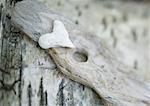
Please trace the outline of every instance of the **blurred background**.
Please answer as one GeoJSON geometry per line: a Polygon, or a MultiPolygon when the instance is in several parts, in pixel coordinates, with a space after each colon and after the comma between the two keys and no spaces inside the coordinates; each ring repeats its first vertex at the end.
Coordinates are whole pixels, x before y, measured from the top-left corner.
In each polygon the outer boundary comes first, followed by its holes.
{"type": "Polygon", "coordinates": [[[137,71],[141,77],[141,80],[150,80],[150,0],[37,0],[42,2],[45,4],[52,10],[62,14],[67,17],[74,21],[75,24],[82,26],[85,30],[90,31],[98,35],[102,41],[106,42],[106,43],[115,53],[120,61],[129,66],[133,68],[137,71]]]}

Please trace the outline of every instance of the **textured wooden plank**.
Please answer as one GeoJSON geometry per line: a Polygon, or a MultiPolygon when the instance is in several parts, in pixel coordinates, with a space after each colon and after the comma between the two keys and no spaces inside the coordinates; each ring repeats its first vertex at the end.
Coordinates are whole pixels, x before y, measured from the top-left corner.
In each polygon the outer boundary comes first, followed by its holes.
{"type": "MultiPolygon", "coordinates": [[[[105,101],[107,105],[123,105],[127,106],[131,105],[149,105],[149,96],[148,96],[150,92],[147,89],[145,85],[141,84],[141,83],[136,75],[135,71],[132,71],[132,69],[128,68],[120,63],[116,60],[115,55],[105,47],[103,42],[97,38],[97,36],[85,32],[80,29],[76,28],[72,22],[68,21],[64,18],[63,17],[56,14],[49,12],[48,12],[46,8],[42,11],[43,6],[40,13],[38,9],[37,12],[35,7],[40,7],[40,3],[21,2],[15,9],[14,12],[13,23],[17,26],[22,30],[35,41],[38,40],[37,38],[46,31],[46,28],[41,25],[46,25],[47,21],[51,23],[53,19],[58,19],[62,20],[65,24],[67,28],[71,38],[78,49],[66,49],[58,48],[50,49],[49,52],[55,61],[55,62],[62,72],[68,76],[70,78],[81,83],[89,86],[97,91],[97,92],[105,101]],[[35,21],[34,26],[33,25],[30,29],[27,27],[31,25],[27,22],[32,22],[32,19],[28,10],[23,9],[23,7],[23,6],[27,7],[32,7],[33,5],[35,6],[32,11],[32,15],[34,15],[38,16],[33,18],[37,21],[35,21]],[[85,63],[78,62],[74,61],[73,57],[74,53],[78,53],[76,54],[80,56],[88,57],[86,61],[84,60],[85,63]],[[22,10],[22,12],[18,13],[17,9],[18,10],[22,10]],[[38,32],[38,36],[34,34],[38,32]],[[39,19],[40,19],[45,21],[39,21],[39,19]],[[129,86],[125,85],[129,83],[129,86]],[[37,29],[40,27],[40,30],[37,29]]],[[[48,29],[52,28],[48,26],[49,27],[48,29]]]]}

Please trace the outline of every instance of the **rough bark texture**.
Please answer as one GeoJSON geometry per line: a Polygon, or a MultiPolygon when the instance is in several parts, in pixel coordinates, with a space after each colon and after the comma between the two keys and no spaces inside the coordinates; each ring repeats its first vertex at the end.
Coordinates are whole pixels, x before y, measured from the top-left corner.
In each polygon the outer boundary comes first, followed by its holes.
{"type": "MultiPolygon", "coordinates": [[[[21,33],[16,29],[9,25],[6,20],[2,22],[6,23],[6,29],[3,24],[3,35],[1,39],[1,59],[2,69],[0,73],[2,79],[5,84],[9,83],[11,84],[19,78],[20,82],[16,83],[13,90],[6,90],[6,86],[2,83],[0,86],[5,87],[5,91],[3,88],[0,92],[1,97],[0,102],[0,106],[17,106],[21,105],[26,106],[39,106],[37,105],[46,106],[56,106],[54,105],[61,106],[65,105],[72,106],[97,106],[101,105],[101,101],[98,96],[85,86],[76,83],[69,80],[57,71],[56,67],[53,63],[49,55],[39,48],[35,42],[33,42],[25,35],[21,33]],[[7,72],[11,72],[9,77],[7,76],[7,72]],[[9,68],[14,65],[16,67],[9,68]],[[13,39],[16,39],[13,43],[13,39]],[[10,27],[12,29],[10,32],[10,27]],[[16,95],[15,93],[16,90],[16,95]]],[[[134,62],[133,63],[134,59],[128,58],[125,52],[125,57],[127,58],[126,63],[131,59],[129,65],[134,66],[136,70],[136,68],[140,68],[144,66],[148,67],[147,63],[142,59],[144,53],[139,54],[135,56],[135,60],[138,59],[137,57],[141,57],[141,58],[138,62],[134,62]],[[138,65],[142,63],[144,65],[138,65]]],[[[108,41],[110,35],[113,37],[110,39],[110,45],[115,48],[116,52],[118,49],[116,48],[122,48],[122,46],[118,47],[119,43],[123,41],[119,39],[123,39],[126,37],[120,38],[116,34],[114,38],[113,34],[111,34],[107,34],[110,30],[106,34],[106,40],[108,41]],[[113,38],[115,43],[111,42],[113,38]],[[116,41],[116,36],[117,36],[117,44],[116,41]]],[[[133,38],[138,39],[139,43],[142,38],[144,43],[146,38],[148,40],[149,33],[145,34],[145,38],[141,37],[136,38],[134,32],[133,33],[133,38]]],[[[110,22],[111,24],[112,17],[108,21],[105,15],[104,21],[101,22],[108,28],[110,22]]],[[[146,18],[146,22],[140,21],[144,18],[135,18],[140,22],[142,23],[144,29],[146,24],[148,22],[149,18],[146,18]]],[[[79,19],[75,21],[76,24],[84,22],[85,17],[84,19],[79,19]]],[[[58,2],[58,10],[63,7],[62,2],[58,2]]],[[[78,8],[83,8],[79,6],[76,7],[77,14],[82,14],[78,8]]],[[[147,52],[146,52],[144,59],[149,57],[147,52]]],[[[108,13],[112,13],[110,9],[106,9],[108,13]]],[[[92,5],[85,5],[85,9],[92,5]]],[[[113,15],[115,17],[121,17],[117,15],[118,14],[113,15]]],[[[148,49],[147,45],[143,51],[148,49]]],[[[69,11],[69,9],[65,10],[66,9],[60,11],[69,11]]],[[[3,18],[9,20],[10,16],[6,18],[3,18]]],[[[89,21],[89,25],[94,24],[89,21]]],[[[135,26],[139,25],[136,22],[135,26]]],[[[143,46],[148,44],[140,43],[144,45],[143,46]]],[[[107,6],[110,6],[109,2],[107,6]]],[[[130,42],[129,45],[133,45],[130,42]]],[[[8,85],[7,88],[11,88],[8,85]]],[[[74,18],[79,18],[78,16],[74,18]]],[[[95,20],[94,18],[90,20],[95,20]]],[[[97,27],[94,23],[95,27],[93,28],[97,27]]],[[[114,28],[116,25],[114,23],[114,28]]],[[[135,33],[140,33],[139,31],[135,33]]],[[[96,32],[96,29],[93,30],[96,32]]],[[[148,70],[148,68],[143,68],[146,69],[148,70]]],[[[4,9],[4,13],[6,12],[4,9]]],[[[71,12],[67,12],[71,14],[71,12]]],[[[103,28],[103,26],[99,26],[103,28]]],[[[125,36],[128,34],[124,34],[125,36]]],[[[106,7],[105,6],[104,11],[106,7]]],[[[137,50],[138,46],[136,49],[137,50]]],[[[132,43],[132,39],[131,40],[132,43]]]]}

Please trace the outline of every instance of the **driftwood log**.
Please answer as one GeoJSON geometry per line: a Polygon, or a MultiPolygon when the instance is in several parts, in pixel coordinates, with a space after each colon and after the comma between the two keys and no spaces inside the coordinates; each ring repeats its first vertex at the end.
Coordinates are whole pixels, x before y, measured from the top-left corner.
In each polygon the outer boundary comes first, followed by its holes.
{"type": "Polygon", "coordinates": [[[38,38],[43,34],[51,32],[52,28],[53,28],[52,23],[55,19],[60,20],[64,23],[72,41],[77,48],[76,49],[58,48],[53,48],[48,50],[48,52],[61,72],[68,76],[71,79],[78,82],[88,86],[94,89],[104,100],[106,105],[123,106],[137,106],[146,105],[146,106],[150,105],[150,92],[142,82],[140,82],[138,75],[131,69],[117,61],[116,57],[113,52],[109,50],[101,40],[96,36],[74,25],[71,21],[66,18],[47,9],[43,4],[32,1],[22,1],[24,2],[17,3],[13,11],[13,15],[12,20],[13,24],[22,31],[34,41],[38,41],[38,38]]]}
{"type": "Polygon", "coordinates": [[[0,28],[0,80],[0,106],[94,106],[98,106],[102,105],[103,106],[102,101],[94,91],[83,85],[70,80],[59,71],[49,55],[43,50],[38,47],[36,43],[31,40],[11,24],[11,14],[16,2],[20,2],[22,0],[0,0],[1,5],[0,6],[0,15],[2,16],[0,19],[1,23],[0,28]]]}

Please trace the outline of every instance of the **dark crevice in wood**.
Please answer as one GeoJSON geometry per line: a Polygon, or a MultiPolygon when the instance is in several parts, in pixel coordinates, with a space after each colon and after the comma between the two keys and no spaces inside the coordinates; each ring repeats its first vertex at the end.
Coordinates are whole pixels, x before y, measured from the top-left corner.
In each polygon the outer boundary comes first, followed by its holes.
{"type": "Polygon", "coordinates": [[[14,5],[13,6],[18,2],[22,1],[24,0],[8,0],[10,1],[10,5],[14,5]]]}
{"type": "Polygon", "coordinates": [[[43,76],[40,81],[40,85],[38,94],[40,97],[40,101],[39,106],[48,106],[48,102],[47,98],[48,94],[47,96],[47,91],[44,91],[43,82],[43,76]]]}
{"type": "Polygon", "coordinates": [[[138,69],[138,61],[136,59],[134,62],[134,69],[138,69]]]}
{"type": "Polygon", "coordinates": [[[0,72],[4,73],[2,74],[10,75],[10,73],[6,71],[5,70],[0,68],[0,72]]]}
{"type": "Polygon", "coordinates": [[[32,88],[31,84],[29,84],[27,89],[28,97],[28,106],[32,106],[32,88]]]}
{"type": "Polygon", "coordinates": [[[59,89],[57,95],[57,105],[60,106],[64,106],[64,96],[63,92],[64,88],[64,79],[62,79],[61,83],[59,85],[59,89]]]}
{"type": "Polygon", "coordinates": [[[9,91],[14,91],[14,94],[16,94],[15,88],[14,88],[16,84],[21,80],[19,79],[20,80],[15,80],[12,84],[8,84],[4,83],[4,80],[0,80],[0,82],[2,86],[1,85],[0,90],[9,91]]]}
{"type": "Polygon", "coordinates": [[[116,48],[117,43],[117,39],[114,33],[114,30],[112,28],[111,32],[111,36],[113,40],[113,47],[116,48]]]}
{"type": "Polygon", "coordinates": [[[79,18],[82,14],[81,10],[79,10],[78,12],[78,16],[79,18]]]}
{"type": "Polygon", "coordinates": [[[40,98],[39,106],[48,106],[48,96],[47,91],[44,91],[43,82],[43,76],[40,81],[40,83],[38,95],[40,98]]]}
{"type": "MultiPolygon", "coordinates": [[[[18,93],[19,101],[19,106],[21,106],[22,94],[22,71],[23,67],[22,66],[24,65],[21,64],[21,66],[19,74],[20,74],[19,77],[20,81],[18,86],[18,90],[19,94],[18,93]]],[[[21,62],[23,61],[22,58],[22,49],[21,52],[21,62]]]]}
{"type": "Polygon", "coordinates": [[[44,106],[45,101],[43,100],[45,100],[44,97],[45,94],[44,93],[43,82],[43,78],[41,78],[40,83],[39,89],[39,93],[40,99],[39,106],[44,106]]]}
{"type": "Polygon", "coordinates": [[[61,6],[62,5],[61,1],[58,1],[57,4],[57,6],[61,6]]]}
{"type": "Polygon", "coordinates": [[[104,27],[105,30],[107,27],[106,17],[103,17],[102,20],[102,22],[101,22],[104,27]]]}
{"type": "Polygon", "coordinates": [[[115,23],[117,22],[117,18],[114,16],[112,16],[112,22],[115,23]]]}
{"type": "Polygon", "coordinates": [[[89,7],[89,4],[85,4],[84,7],[86,9],[90,8],[89,7]]]}
{"type": "MultiPolygon", "coordinates": [[[[3,5],[1,2],[0,7],[0,23],[2,18],[2,13],[3,5]]],[[[0,27],[1,27],[1,26],[0,25],[0,27]]]]}
{"type": "Polygon", "coordinates": [[[123,22],[127,22],[128,21],[128,17],[127,13],[124,13],[122,16],[122,18],[123,22]]]}
{"type": "Polygon", "coordinates": [[[78,25],[79,23],[79,21],[77,20],[75,20],[75,24],[78,25]]]}
{"type": "Polygon", "coordinates": [[[84,91],[85,90],[85,86],[83,84],[82,86],[82,90],[84,91]]]}
{"type": "Polygon", "coordinates": [[[46,90],[45,93],[45,106],[48,106],[48,95],[46,90]]]}
{"type": "Polygon", "coordinates": [[[137,42],[137,34],[135,29],[132,29],[131,31],[132,33],[134,42],[137,42]]]}
{"type": "MultiPolygon", "coordinates": [[[[67,96],[67,98],[66,96],[64,100],[65,102],[64,101],[65,105],[72,106],[76,105],[75,104],[74,99],[75,99],[73,95],[73,90],[75,82],[73,82],[71,83],[66,85],[65,90],[67,90],[68,91],[67,96]]],[[[81,86],[82,88],[82,83],[81,86]]]]}

